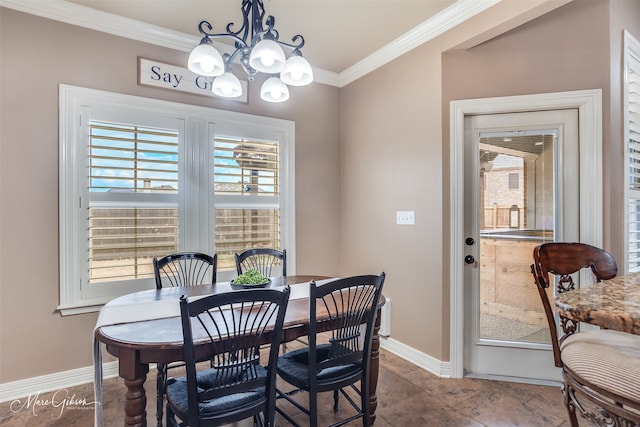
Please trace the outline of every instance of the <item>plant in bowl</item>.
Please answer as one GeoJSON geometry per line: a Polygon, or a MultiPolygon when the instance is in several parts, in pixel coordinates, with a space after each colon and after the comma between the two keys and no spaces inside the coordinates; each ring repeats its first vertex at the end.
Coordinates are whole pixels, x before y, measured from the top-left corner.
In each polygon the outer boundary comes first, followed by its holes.
{"type": "Polygon", "coordinates": [[[266,286],[270,281],[270,279],[254,269],[251,269],[238,276],[233,280],[232,279],[231,284],[246,287],[259,287],[266,286]]]}

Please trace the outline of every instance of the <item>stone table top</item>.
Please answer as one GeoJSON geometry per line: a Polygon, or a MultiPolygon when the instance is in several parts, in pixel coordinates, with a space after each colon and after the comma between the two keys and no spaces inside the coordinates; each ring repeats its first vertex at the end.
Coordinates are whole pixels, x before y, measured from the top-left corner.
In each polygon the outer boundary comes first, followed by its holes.
{"type": "Polygon", "coordinates": [[[555,299],[555,304],[559,314],[573,320],[593,324],[603,328],[621,331],[640,335],[640,273],[632,273],[560,294],[555,299]]]}

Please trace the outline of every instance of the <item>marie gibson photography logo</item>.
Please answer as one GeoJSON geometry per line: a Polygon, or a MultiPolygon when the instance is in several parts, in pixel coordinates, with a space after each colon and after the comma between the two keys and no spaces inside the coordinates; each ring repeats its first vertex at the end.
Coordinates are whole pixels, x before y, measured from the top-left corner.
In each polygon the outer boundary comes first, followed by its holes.
{"type": "Polygon", "coordinates": [[[99,403],[93,400],[77,397],[76,394],[70,394],[67,389],[61,389],[54,392],[50,397],[46,398],[41,397],[41,391],[31,394],[25,398],[13,400],[10,404],[10,411],[15,414],[21,412],[30,411],[34,417],[38,416],[44,412],[48,413],[51,412],[51,418],[57,420],[61,418],[65,410],[93,410],[99,403]]]}

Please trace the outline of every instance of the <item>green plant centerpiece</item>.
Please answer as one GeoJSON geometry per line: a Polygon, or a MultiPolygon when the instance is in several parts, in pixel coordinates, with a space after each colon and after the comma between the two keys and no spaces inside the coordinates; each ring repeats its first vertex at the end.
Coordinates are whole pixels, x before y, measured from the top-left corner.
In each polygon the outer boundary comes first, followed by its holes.
{"type": "Polygon", "coordinates": [[[269,283],[270,279],[258,271],[254,269],[250,269],[238,276],[231,282],[233,285],[246,286],[263,286],[269,283]]]}

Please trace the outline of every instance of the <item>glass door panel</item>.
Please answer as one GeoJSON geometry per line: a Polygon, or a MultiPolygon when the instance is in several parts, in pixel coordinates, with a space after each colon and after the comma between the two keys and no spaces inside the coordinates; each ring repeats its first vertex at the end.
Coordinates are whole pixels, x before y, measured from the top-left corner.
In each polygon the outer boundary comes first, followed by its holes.
{"type": "Polygon", "coordinates": [[[480,245],[479,340],[488,340],[550,343],[548,329],[537,290],[533,283],[530,270],[533,248],[541,243],[554,240],[554,194],[553,157],[557,130],[537,130],[524,132],[481,133],[479,141],[479,210],[480,245]]]}

